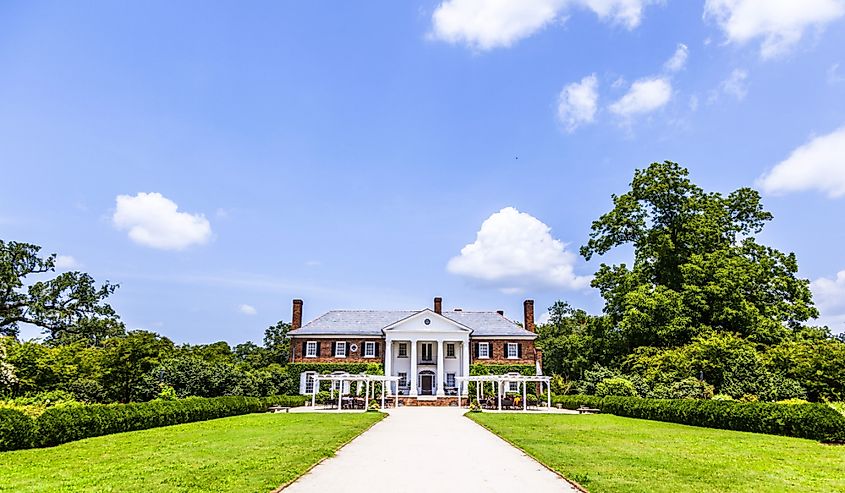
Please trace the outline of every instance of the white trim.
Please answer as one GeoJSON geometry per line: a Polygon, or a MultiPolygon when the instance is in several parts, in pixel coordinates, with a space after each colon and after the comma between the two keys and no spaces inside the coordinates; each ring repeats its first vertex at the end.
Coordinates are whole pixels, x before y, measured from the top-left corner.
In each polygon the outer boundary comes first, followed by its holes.
{"type": "Polygon", "coordinates": [[[317,375],[317,371],[307,371],[303,373],[304,379],[303,384],[303,388],[301,394],[309,394],[314,393],[314,386],[315,384],[314,379],[317,375]],[[309,391],[309,378],[310,382],[311,389],[309,391]]]}
{"type": "Polygon", "coordinates": [[[348,354],[348,347],[346,341],[336,341],[334,345],[334,358],[346,358],[348,354]],[[339,354],[339,349],[342,344],[343,350],[343,354],[339,354]]]}
{"type": "Polygon", "coordinates": [[[477,359],[490,359],[491,357],[490,353],[491,347],[491,342],[478,342],[478,350],[477,359]],[[485,350],[484,355],[482,355],[482,346],[485,350]]]}
{"type": "Polygon", "coordinates": [[[304,356],[304,357],[311,358],[315,358],[317,357],[318,347],[318,342],[316,341],[306,341],[306,352],[304,356]],[[313,346],[313,354],[310,353],[312,353],[311,349],[312,349],[313,346]]]}
{"type": "Polygon", "coordinates": [[[293,339],[329,339],[343,338],[366,339],[383,339],[385,335],[379,334],[360,334],[353,332],[343,332],[345,333],[323,334],[302,334],[290,333],[287,335],[293,339]]]}
{"type": "Polygon", "coordinates": [[[401,324],[414,318],[425,316],[438,318],[453,326],[461,331],[471,333],[472,329],[469,327],[446,317],[441,314],[438,314],[432,310],[427,308],[397,321],[383,328],[382,331],[390,331],[401,324]]]}
{"type": "Polygon", "coordinates": [[[364,341],[363,358],[376,358],[376,350],[375,352],[376,341],[364,341]]]}
{"type": "Polygon", "coordinates": [[[519,347],[518,343],[507,342],[505,350],[506,350],[506,359],[519,359],[519,347]],[[513,356],[511,356],[511,351],[512,347],[514,349],[513,356]]]}
{"type": "Polygon", "coordinates": [[[471,340],[533,340],[539,337],[535,334],[531,335],[520,335],[522,336],[514,335],[482,335],[484,336],[471,335],[471,340]]]}

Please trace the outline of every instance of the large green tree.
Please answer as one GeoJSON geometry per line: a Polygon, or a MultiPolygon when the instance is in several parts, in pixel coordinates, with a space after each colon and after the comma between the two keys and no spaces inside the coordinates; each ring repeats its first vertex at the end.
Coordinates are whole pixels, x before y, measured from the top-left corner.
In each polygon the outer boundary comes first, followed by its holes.
{"type": "Polygon", "coordinates": [[[83,342],[99,346],[106,338],[124,333],[124,327],[115,311],[104,300],[117,289],[117,285],[106,282],[98,286],[90,275],[80,272],[65,272],[49,279],[40,279],[55,271],[55,254],[44,257],[39,256],[40,247],[32,244],[0,240],[0,335],[18,336],[20,323],[31,324],[44,329],[47,342],[57,344],[83,342]]]}
{"type": "Polygon", "coordinates": [[[762,208],[759,193],[749,188],[741,188],[725,196],[717,192],[706,192],[689,179],[687,170],[675,162],[652,163],[648,168],[636,171],[629,192],[612,197],[614,208],[593,223],[589,242],[580,251],[587,260],[623,246],[633,247],[633,266],[601,264],[592,284],[605,298],[605,312],[620,331],[629,351],[640,346],[673,347],[689,343],[695,336],[713,331],[730,331],[758,343],[775,344],[801,328],[801,322],[819,316],[813,304],[808,280],[797,277],[798,267],[796,257],[758,243],[754,237],[773,216],[762,208]]]}

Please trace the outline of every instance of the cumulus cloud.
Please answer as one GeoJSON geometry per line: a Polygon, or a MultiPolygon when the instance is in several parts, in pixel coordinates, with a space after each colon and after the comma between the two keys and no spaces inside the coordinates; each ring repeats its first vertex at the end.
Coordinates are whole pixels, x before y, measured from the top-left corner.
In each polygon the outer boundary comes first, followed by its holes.
{"type": "Polygon", "coordinates": [[[618,100],[609,106],[610,111],[617,115],[626,118],[654,111],[662,107],[668,103],[672,96],[672,85],[668,78],[661,77],[656,77],[639,80],[633,83],[627,93],[618,100]]]}
{"type": "Polygon", "coordinates": [[[480,50],[487,50],[498,47],[506,47],[537,32],[552,23],[564,19],[569,8],[578,6],[590,9],[603,20],[621,24],[630,29],[635,28],[641,22],[643,8],[652,0],[445,0],[437,7],[432,16],[432,38],[452,43],[463,43],[480,50]]]}
{"type": "Polygon", "coordinates": [[[684,43],[679,43],[674,53],[670,59],[665,62],[664,69],[669,72],[677,72],[681,70],[685,67],[689,52],[688,48],[684,43]]]}
{"type": "Polygon", "coordinates": [[[563,88],[558,97],[558,119],[563,124],[567,131],[571,132],[581,125],[586,123],[590,123],[594,121],[598,100],[598,81],[596,75],[592,75],[585,77],[579,82],[569,84],[563,88]]]}
{"type": "Polygon", "coordinates": [[[771,58],[785,52],[800,40],[808,28],[819,28],[845,15],[845,1],[836,0],[706,0],[703,18],[712,20],[722,29],[728,41],[743,44],[756,39],[761,39],[760,53],[763,58],[771,58]]]}
{"type": "Polygon", "coordinates": [[[773,194],[812,190],[822,191],[832,198],[845,196],[845,125],[829,134],[816,137],[792,151],[788,158],[776,165],[758,180],[759,185],[767,192],[773,194]]]}
{"type": "Polygon", "coordinates": [[[576,255],[566,250],[566,244],[552,237],[550,227],[529,214],[520,212],[512,207],[507,207],[491,215],[483,222],[474,242],[463,247],[459,255],[449,260],[447,270],[451,273],[467,277],[497,288],[506,293],[516,293],[531,289],[556,288],[579,289],[589,285],[590,277],[575,275],[574,270],[576,255]]]}
{"type": "Polygon", "coordinates": [[[246,304],[240,304],[238,308],[238,309],[242,314],[249,315],[254,315],[258,312],[257,311],[253,306],[246,304]]]}
{"type": "Polygon", "coordinates": [[[820,312],[820,321],[830,327],[836,332],[841,332],[845,323],[845,270],[837,273],[836,277],[832,279],[823,277],[811,282],[811,289],[820,312]]]}
{"type": "Polygon", "coordinates": [[[75,258],[71,256],[67,255],[57,255],[55,262],[55,267],[59,269],[71,269],[77,267],[79,264],[75,258]]]}
{"type": "Polygon", "coordinates": [[[177,204],[158,193],[139,193],[134,196],[122,195],[116,196],[116,209],[112,217],[113,225],[120,230],[127,230],[129,238],[140,245],[167,250],[180,250],[192,245],[207,243],[211,236],[211,225],[204,215],[178,211],[177,204]]]}

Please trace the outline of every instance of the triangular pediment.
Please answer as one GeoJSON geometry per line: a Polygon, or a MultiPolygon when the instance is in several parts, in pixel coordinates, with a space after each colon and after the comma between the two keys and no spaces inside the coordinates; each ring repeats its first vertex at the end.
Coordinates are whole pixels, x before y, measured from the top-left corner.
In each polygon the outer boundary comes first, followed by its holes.
{"type": "Polygon", "coordinates": [[[429,332],[446,333],[450,332],[461,333],[467,333],[472,332],[472,329],[462,324],[448,318],[429,309],[425,309],[420,311],[393,323],[383,328],[383,332],[429,332]]]}

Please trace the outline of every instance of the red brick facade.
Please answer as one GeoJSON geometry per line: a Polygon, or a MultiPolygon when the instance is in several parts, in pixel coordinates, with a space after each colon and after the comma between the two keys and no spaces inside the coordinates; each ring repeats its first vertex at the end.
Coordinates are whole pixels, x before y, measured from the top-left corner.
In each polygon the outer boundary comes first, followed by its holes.
{"type": "Polygon", "coordinates": [[[302,337],[292,338],[291,345],[292,362],[303,363],[303,362],[326,363],[382,363],[384,358],[384,340],[373,338],[365,339],[357,338],[347,339],[345,338],[321,339],[302,337]],[[309,341],[314,341],[319,344],[318,357],[305,357],[304,352],[304,344],[309,341]],[[347,357],[334,357],[335,343],[338,341],[347,342],[347,357]],[[365,341],[376,342],[376,350],[375,357],[364,357],[365,341]],[[353,344],[357,346],[357,350],[353,352],[350,348],[353,344]]]}
{"type": "MultiPolygon", "coordinates": [[[[291,361],[300,363],[304,362],[327,363],[384,363],[384,340],[372,338],[367,339],[357,338],[322,338],[294,337],[291,342],[291,361]],[[319,346],[318,357],[304,357],[304,344],[308,341],[316,341],[319,346]],[[347,342],[347,356],[343,358],[334,357],[335,342],[342,341],[347,342]],[[375,357],[364,358],[364,345],[366,341],[376,342],[376,352],[375,357]],[[357,350],[353,352],[350,348],[353,344],[357,346],[357,350]]],[[[492,340],[486,339],[480,340],[470,339],[470,364],[521,364],[534,365],[536,360],[534,341],[522,339],[498,339],[492,340]],[[507,358],[505,346],[508,343],[519,343],[519,358],[513,359],[507,358]],[[490,343],[492,351],[489,358],[478,358],[478,343],[490,343]]]]}

